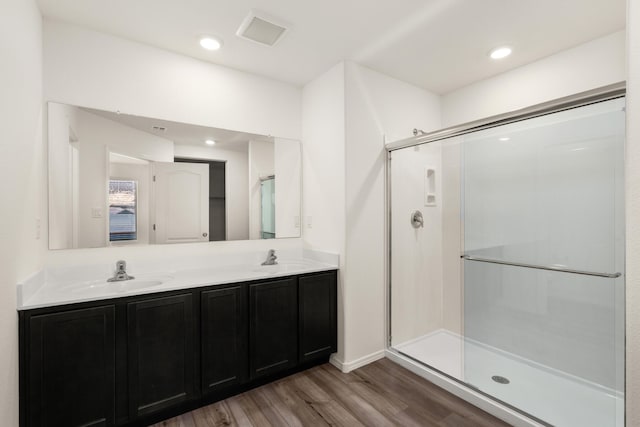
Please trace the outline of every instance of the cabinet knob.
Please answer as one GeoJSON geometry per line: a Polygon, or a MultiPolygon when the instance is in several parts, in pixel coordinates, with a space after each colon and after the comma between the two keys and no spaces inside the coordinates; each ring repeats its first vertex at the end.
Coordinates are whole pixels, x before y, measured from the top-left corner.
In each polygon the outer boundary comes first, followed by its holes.
{"type": "Polygon", "coordinates": [[[206,232],[202,234],[203,237],[207,237],[208,236],[208,232],[207,234],[206,232]]]}

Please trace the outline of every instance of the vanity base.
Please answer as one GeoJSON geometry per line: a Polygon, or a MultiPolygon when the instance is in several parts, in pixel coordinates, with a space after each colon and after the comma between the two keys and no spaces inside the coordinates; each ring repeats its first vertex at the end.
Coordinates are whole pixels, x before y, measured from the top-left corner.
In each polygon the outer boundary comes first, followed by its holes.
{"type": "Polygon", "coordinates": [[[196,288],[19,311],[20,359],[20,426],[144,426],[167,419],[326,362],[337,349],[337,270],[331,270],[269,279],[196,288]]]}

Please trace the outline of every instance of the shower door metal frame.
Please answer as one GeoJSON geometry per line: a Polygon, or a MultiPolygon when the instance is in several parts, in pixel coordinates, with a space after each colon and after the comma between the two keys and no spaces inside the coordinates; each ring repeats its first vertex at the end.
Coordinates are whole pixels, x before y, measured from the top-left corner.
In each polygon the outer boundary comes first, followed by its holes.
{"type": "MultiPolygon", "coordinates": [[[[401,358],[412,360],[424,368],[445,377],[469,391],[477,393],[504,407],[508,408],[528,418],[532,421],[545,426],[549,424],[522,410],[489,394],[474,388],[465,382],[419,360],[395,350],[392,345],[392,246],[392,230],[391,226],[392,212],[391,199],[392,195],[391,184],[392,152],[401,149],[418,146],[504,125],[602,102],[626,96],[626,82],[620,82],[532,106],[502,114],[462,124],[385,144],[387,153],[385,165],[385,231],[387,254],[385,262],[387,271],[386,278],[386,327],[387,331],[386,350],[401,358]]],[[[595,273],[600,276],[619,277],[620,273],[616,273],[609,275],[595,273]]],[[[592,275],[591,271],[579,273],[592,275]]]]}

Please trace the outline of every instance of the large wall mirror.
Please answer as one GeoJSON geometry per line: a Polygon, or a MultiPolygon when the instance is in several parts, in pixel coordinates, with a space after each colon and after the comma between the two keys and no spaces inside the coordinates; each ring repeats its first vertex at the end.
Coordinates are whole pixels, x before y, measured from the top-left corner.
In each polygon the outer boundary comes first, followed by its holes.
{"type": "Polygon", "coordinates": [[[49,102],[48,107],[49,190],[49,249],[85,248],[124,245],[158,244],[300,237],[301,171],[301,154],[299,141],[116,113],[49,102]]]}

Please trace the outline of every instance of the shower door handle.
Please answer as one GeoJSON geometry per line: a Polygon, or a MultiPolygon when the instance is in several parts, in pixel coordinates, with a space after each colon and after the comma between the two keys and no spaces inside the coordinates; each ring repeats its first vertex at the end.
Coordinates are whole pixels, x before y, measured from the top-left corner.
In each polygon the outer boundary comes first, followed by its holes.
{"type": "Polygon", "coordinates": [[[461,258],[466,260],[473,261],[496,264],[519,267],[530,268],[551,271],[561,272],[585,275],[608,278],[617,278],[623,275],[619,272],[613,273],[603,273],[577,270],[556,266],[543,266],[531,264],[520,263],[477,257],[469,255],[461,255],[461,258]]]}

